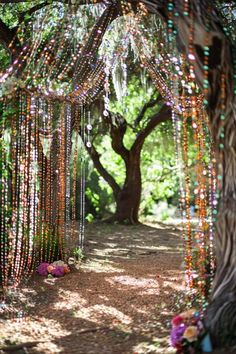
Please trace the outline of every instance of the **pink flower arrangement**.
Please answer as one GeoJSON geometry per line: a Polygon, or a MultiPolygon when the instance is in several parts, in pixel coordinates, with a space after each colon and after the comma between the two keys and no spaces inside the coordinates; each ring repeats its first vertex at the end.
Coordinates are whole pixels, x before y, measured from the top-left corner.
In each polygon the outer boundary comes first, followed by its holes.
{"type": "Polygon", "coordinates": [[[68,265],[62,261],[57,261],[50,264],[45,262],[42,263],[37,267],[37,271],[39,275],[43,276],[47,276],[50,274],[55,277],[61,277],[70,272],[70,269],[68,265]]]}
{"type": "Polygon", "coordinates": [[[199,313],[194,309],[182,313],[176,316],[172,319],[171,342],[172,346],[177,349],[176,354],[193,354],[202,353],[203,349],[206,352],[212,352],[212,346],[211,348],[210,338],[205,329],[199,313]]]}
{"type": "Polygon", "coordinates": [[[47,276],[48,274],[48,270],[47,270],[49,266],[49,263],[44,262],[42,263],[37,267],[37,271],[39,274],[39,275],[43,276],[47,276]]]}

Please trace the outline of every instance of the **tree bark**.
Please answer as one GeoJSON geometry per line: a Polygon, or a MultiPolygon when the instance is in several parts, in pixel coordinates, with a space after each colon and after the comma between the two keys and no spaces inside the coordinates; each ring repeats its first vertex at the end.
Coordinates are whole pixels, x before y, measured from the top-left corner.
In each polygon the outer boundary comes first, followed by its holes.
{"type": "MultiPolygon", "coordinates": [[[[206,322],[211,334],[214,347],[231,347],[236,346],[236,181],[236,117],[235,110],[236,104],[233,89],[233,62],[230,42],[223,33],[216,14],[212,15],[210,23],[210,30],[208,33],[204,25],[204,17],[207,6],[207,2],[194,1],[192,5],[194,10],[195,21],[194,25],[196,36],[194,45],[196,58],[195,67],[196,78],[200,87],[203,88],[203,50],[205,38],[210,38],[209,73],[209,88],[207,96],[208,102],[207,108],[210,121],[210,126],[213,139],[215,144],[218,167],[217,173],[219,177],[218,187],[221,192],[221,196],[216,225],[215,239],[217,268],[212,291],[211,301],[207,311],[207,318],[206,322]],[[222,95],[222,76],[225,80],[224,97],[222,95]],[[222,134],[224,128],[224,136],[222,134]]],[[[180,17],[179,30],[180,28],[180,39],[186,51],[187,36],[185,20],[180,17]]]]}
{"type": "Polygon", "coordinates": [[[120,222],[120,223],[135,224],[139,222],[139,210],[141,198],[142,187],[141,172],[140,163],[141,163],[140,159],[141,149],[137,149],[135,153],[130,153],[127,165],[126,172],[126,176],[125,181],[123,186],[117,194],[115,198],[116,200],[116,211],[114,215],[111,219],[112,220],[120,222]]]}
{"type": "Polygon", "coordinates": [[[141,197],[141,193],[142,189],[141,180],[140,157],[141,150],[134,154],[127,154],[129,155],[126,160],[126,176],[124,184],[122,187],[118,185],[112,175],[105,169],[100,160],[100,156],[96,150],[94,146],[90,147],[92,148],[87,148],[87,152],[88,152],[93,162],[94,166],[99,173],[110,186],[112,188],[115,201],[116,205],[116,210],[113,216],[106,220],[108,222],[117,222],[122,223],[133,224],[138,223],[138,215],[141,197]]]}
{"type": "MultiPolygon", "coordinates": [[[[204,47],[208,38],[209,44],[209,90],[204,94],[209,103],[207,107],[212,135],[216,149],[218,163],[219,189],[222,192],[216,225],[215,241],[217,262],[217,268],[212,291],[211,301],[207,311],[206,323],[210,331],[214,347],[236,347],[236,341],[236,101],[234,92],[232,44],[223,31],[223,26],[216,10],[212,8],[212,4],[205,0],[190,0],[189,5],[193,12],[193,26],[194,30],[193,41],[193,49],[196,60],[192,64],[195,70],[196,80],[202,91],[204,87],[204,47]],[[222,77],[225,78],[224,96],[222,99],[222,77]],[[224,135],[221,134],[224,127],[224,135]]],[[[189,18],[183,14],[183,0],[175,0],[174,4],[178,10],[179,14],[176,25],[178,30],[177,41],[180,51],[188,55],[189,43],[189,18]]],[[[168,20],[166,3],[161,0],[143,0],[149,7],[149,11],[158,13],[164,20],[168,20]]]]}
{"type": "Polygon", "coordinates": [[[222,153],[222,158],[217,160],[220,162],[218,174],[222,174],[222,181],[220,206],[218,212],[217,221],[215,226],[216,230],[215,241],[216,249],[217,265],[212,292],[212,300],[208,308],[207,315],[207,324],[210,330],[213,341],[215,347],[234,346],[236,351],[236,181],[236,127],[235,98],[233,103],[231,100],[232,109],[229,110],[225,120],[225,127],[224,150],[222,153]]]}

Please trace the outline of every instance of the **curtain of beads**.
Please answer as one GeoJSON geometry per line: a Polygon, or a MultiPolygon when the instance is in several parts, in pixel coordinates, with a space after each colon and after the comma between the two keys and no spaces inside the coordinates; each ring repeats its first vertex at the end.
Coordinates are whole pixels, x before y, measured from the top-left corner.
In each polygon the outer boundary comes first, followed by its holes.
{"type": "MultiPolygon", "coordinates": [[[[103,6],[93,18],[95,24],[88,34],[85,23],[83,34],[79,32],[86,21],[86,14],[81,15],[74,6],[65,7],[60,4],[52,8],[54,21],[52,24],[51,12],[42,9],[33,25],[32,41],[22,47],[18,57],[0,77],[2,99],[1,106],[2,113],[0,159],[1,168],[0,227],[0,258],[1,256],[0,281],[3,286],[18,282],[23,274],[31,272],[37,262],[63,258],[67,245],[74,241],[82,247],[84,238],[85,194],[85,161],[83,150],[90,147],[91,118],[87,107],[104,91],[104,116],[108,115],[110,87],[110,77],[113,77],[117,97],[127,94],[127,68],[126,61],[131,47],[137,61],[146,69],[166,104],[172,107],[178,163],[180,167],[181,193],[180,197],[184,220],[184,253],[186,269],[185,273],[187,286],[192,297],[199,293],[201,303],[205,305],[207,276],[211,279],[214,269],[213,240],[213,221],[217,206],[215,164],[213,148],[208,126],[208,119],[204,107],[203,96],[196,84],[192,62],[196,59],[191,50],[193,31],[191,10],[186,1],[184,12],[190,21],[189,51],[188,58],[178,53],[175,40],[175,24],[178,14],[171,0],[167,2],[168,16],[167,27],[154,17],[148,18],[152,23],[146,21],[147,10],[143,4],[139,2],[135,13],[130,3],[122,0],[119,8],[124,32],[114,49],[111,45],[112,29],[118,23],[114,19],[118,16],[116,2],[108,2],[108,6],[103,6]],[[191,186],[189,165],[191,159],[188,148],[191,138],[195,145],[195,185],[191,186]],[[194,204],[197,211],[197,226],[193,228],[192,223],[191,208],[194,204]],[[120,67],[122,75],[118,79],[120,67]],[[76,233],[77,218],[79,227],[76,233]],[[109,35],[104,39],[105,31],[109,35]]],[[[208,90],[207,75],[209,49],[206,37],[204,53],[206,71],[203,89],[208,90]]],[[[224,97],[224,85],[222,85],[222,100],[224,97]]]]}
{"type": "MultiPolygon", "coordinates": [[[[63,259],[68,249],[74,246],[83,247],[84,236],[85,198],[85,171],[84,144],[89,147],[89,136],[91,129],[90,118],[87,106],[102,92],[105,75],[103,62],[97,58],[97,51],[107,27],[115,16],[115,6],[100,6],[93,12],[93,7],[84,7],[82,13],[73,5],[58,4],[43,8],[37,14],[37,18],[32,24],[32,38],[22,46],[18,56],[0,77],[0,102],[1,116],[0,137],[1,141],[0,154],[0,177],[1,181],[0,192],[0,287],[16,285],[24,275],[30,274],[39,262],[63,259]],[[87,27],[92,21],[95,23],[87,36],[87,27]]],[[[23,24],[18,32],[23,36],[25,29],[23,24]]]]}
{"type": "MultiPolygon", "coordinates": [[[[0,162],[1,179],[0,222],[0,258],[1,262],[0,273],[0,282],[3,287],[17,284],[23,275],[29,275],[38,263],[44,261],[51,262],[57,259],[63,259],[65,254],[65,248],[68,242],[82,246],[82,240],[78,236],[77,221],[80,217],[81,209],[84,210],[83,202],[80,198],[79,190],[76,186],[80,180],[79,174],[85,171],[80,172],[80,163],[78,166],[78,136],[73,148],[71,121],[73,121],[72,116],[75,112],[74,107],[68,103],[60,103],[30,94],[20,89],[11,99],[4,99],[2,103],[3,113],[0,135],[1,139],[0,162]],[[75,206],[81,203],[80,208],[75,206]],[[73,222],[74,227],[70,227],[73,222]]],[[[83,228],[83,222],[80,220],[80,228],[83,228]]],[[[82,186],[84,182],[84,175],[81,181],[82,186]]]]}

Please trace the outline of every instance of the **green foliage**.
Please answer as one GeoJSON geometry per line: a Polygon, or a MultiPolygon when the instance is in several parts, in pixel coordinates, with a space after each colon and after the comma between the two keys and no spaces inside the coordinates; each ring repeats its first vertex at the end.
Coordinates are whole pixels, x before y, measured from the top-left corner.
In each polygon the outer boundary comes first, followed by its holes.
{"type": "MultiPolygon", "coordinates": [[[[136,76],[137,75],[132,75],[128,83],[127,91],[127,95],[123,97],[120,101],[116,100],[114,93],[110,105],[110,111],[119,113],[125,116],[128,122],[132,124],[138,115],[141,109],[144,105],[146,103],[153,97],[151,96],[157,96],[154,86],[152,84],[146,85],[142,85],[141,78],[136,76]]],[[[146,117],[152,112],[150,108],[145,116],[146,117]]],[[[154,111],[157,111],[157,108],[155,106],[154,111]]]]}
{"type": "MultiPolygon", "coordinates": [[[[173,129],[171,120],[158,125],[146,139],[142,150],[141,159],[142,185],[143,191],[140,212],[142,216],[152,215],[155,211],[155,205],[160,201],[166,201],[171,204],[178,205],[178,192],[179,184],[176,175],[175,146],[173,138],[173,129]]],[[[139,125],[135,126],[134,122],[144,105],[152,99],[156,98],[158,94],[152,84],[142,84],[140,77],[133,75],[128,82],[127,95],[118,101],[113,93],[110,103],[110,111],[114,113],[118,113],[126,119],[127,125],[127,129],[124,138],[124,144],[127,149],[131,148],[139,131],[145,126],[152,115],[158,112],[160,105],[147,109],[139,125]]],[[[102,128],[95,122],[99,121],[94,119],[93,128],[95,135],[94,144],[100,156],[100,160],[105,169],[111,174],[120,187],[124,184],[125,178],[125,165],[123,159],[112,150],[111,139],[108,129],[102,128]],[[97,134],[100,128],[103,133],[97,134]]],[[[107,183],[99,175],[95,169],[90,175],[87,183],[86,194],[89,205],[87,211],[95,217],[101,218],[108,213],[113,213],[115,209],[114,197],[111,189],[107,183]]]]}
{"type": "Polygon", "coordinates": [[[1,66],[1,70],[4,71],[6,70],[10,63],[10,59],[9,55],[6,51],[4,47],[0,44],[0,58],[1,66]]]}
{"type": "MultiPolygon", "coordinates": [[[[109,170],[109,171],[116,181],[120,186],[124,184],[125,178],[125,166],[124,162],[120,156],[120,155],[116,154],[112,148],[111,143],[111,139],[109,136],[105,135],[102,139],[102,140],[98,147],[98,151],[101,155],[101,161],[104,167],[109,170]]],[[[128,130],[126,135],[131,141],[132,136],[131,138],[132,133],[128,130]]],[[[100,185],[103,189],[103,185],[101,180],[100,185]]]]}
{"type": "Polygon", "coordinates": [[[127,94],[120,100],[115,99],[117,98],[113,94],[110,104],[110,111],[114,113],[118,113],[125,117],[128,124],[127,132],[124,137],[124,143],[127,149],[130,149],[134,141],[136,136],[139,129],[145,126],[149,117],[154,113],[158,111],[158,106],[153,108],[149,108],[145,114],[139,126],[140,127],[135,127],[134,122],[143,106],[153,98],[157,96],[154,86],[152,84],[148,85],[142,85],[141,78],[133,75],[129,81],[127,89],[127,94]]]}
{"type": "Polygon", "coordinates": [[[142,164],[141,166],[143,182],[143,189],[141,207],[141,211],[144,215],[153,214],[153,207],[160,201],[167,201],[169,204],[178,205],[178,180],[176,177],[177,169],[176,171],[175,152],[175,145],[173,139],[173,128],[171,122],[166,122],[160,124],[148,137],[145,142],[142,153],[142,164]]]}
{"type": "MultiPolygon", "coordinates": [[[[29,3],[24,2],[17,4],[1,4],[0,7],[0,16],[3,21],[4,19],[4,23],[11,28],[13,28],[17,26],[19,22],[19,14],[26,11],[34,5],[38,3],[39,3],[39,1],[35,1],[33,2],[27,2],[29,3]]],[[[27,17],[27,13],[26,12],[25,19],[29,19],[27,17]]]]}
{"type": "MultiPolygon", "coordinates": [[[[97,170],[92,170],[89,175],[88,178],[86,190],[86,197],[87,201],[86,206],[87,212],[86,219],[89,223],[91,221],[95,218],[99,219],[105,215],[114,212],[115,206],[113,194],[111,189],[109,186],[98,173],[97,170]]],[[[117,169],[117,165],[113,162],[114,169],[118,170],[117,169]]]]}
{"type": "MultiPolygon", "coordinates": [[[[157,219],[166,220],[170,215],[174,215],[179,204],[179,187],[178,168],[176,165],[176,151],[174,138],[174,129],[171,120],[159,124],[146,139],[144,143],[141,155],[142,191],[140,214],[141,217],[149,217],[157,219]]],[[[152,84],[149,83],[147,77],[143,80],[135,75],[131,75],[128,84],[127,91],[127,95],[118,101],[113,90],[110,102],[110,111],[114,113],[118,113],[124,117],[127,123],[127,127],[124,138],[124,144],[127,149],[131,148],[139,131],[144,128],[152,115],[158,112],[161,103],[151,108],[148,108],[140,123],[136,126],[134,123],[144,105],[152,99],[156,98],[158,94],[152,84]]],[[[125,165],[120,155],[116,154],[112,148],[109,131],[105,125],[97,125],[98,119],[94,117],[93,126],[93,131],[95,135],[94,144],[100,156],[100,160],[105,169],[112,175],[119,186],[122,187],[125,180],[125,165]]],[[[99,175],[97,171],[93,170],[90,174],[87,184],[86,194],[88,202],[87,212],[95,217],[101,218],[109,213],[113,213],[115,209],[114,197],[111,189],[107,183],[99,175]]],[[[196,178],[195,164],[196,154],[196,147],[194,144],[191,127],[189,127],[189,158],[188,165],[192,191],[191,196],[191,203],[194,203],[194,195],[193,191],[196,178]]]]}
{"type": "Polygon", "coordinates": [[[73,255],[76,259],[78,261],[82,261],[82,260],[84,257],[84,255],[82,250],[79,246],[74,248],[72,254],[73,252],[73,255]]]}

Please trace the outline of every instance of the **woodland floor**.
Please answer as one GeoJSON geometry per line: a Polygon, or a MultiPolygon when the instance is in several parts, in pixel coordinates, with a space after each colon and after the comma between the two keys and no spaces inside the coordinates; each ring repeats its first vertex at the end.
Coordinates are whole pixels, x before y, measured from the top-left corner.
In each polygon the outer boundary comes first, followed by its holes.
{"type": "Polygon", "coordinates": [[[181,242],[180,231],[173,226],[168,226],[161,224],[130,226],[110,225],[97,223],[88,225],[86,232],[86,259],[79,270],[74,271],[62,278],[46,279],[37,275],[33,276],[27,285],[21,287],[18,292],[11,294],[12,302],[10,306],[0,308],[0,346],[36,341],[41,342],[33,347],[25,345],[25,349],[11,351],[11,353],[48,354],[64,353],[69,354],[144,354],[149,353],[170,354],[175,352],[169,346],[170,321],[174,312],[178,312],[178,306],[184,295],[181,242]]]}

